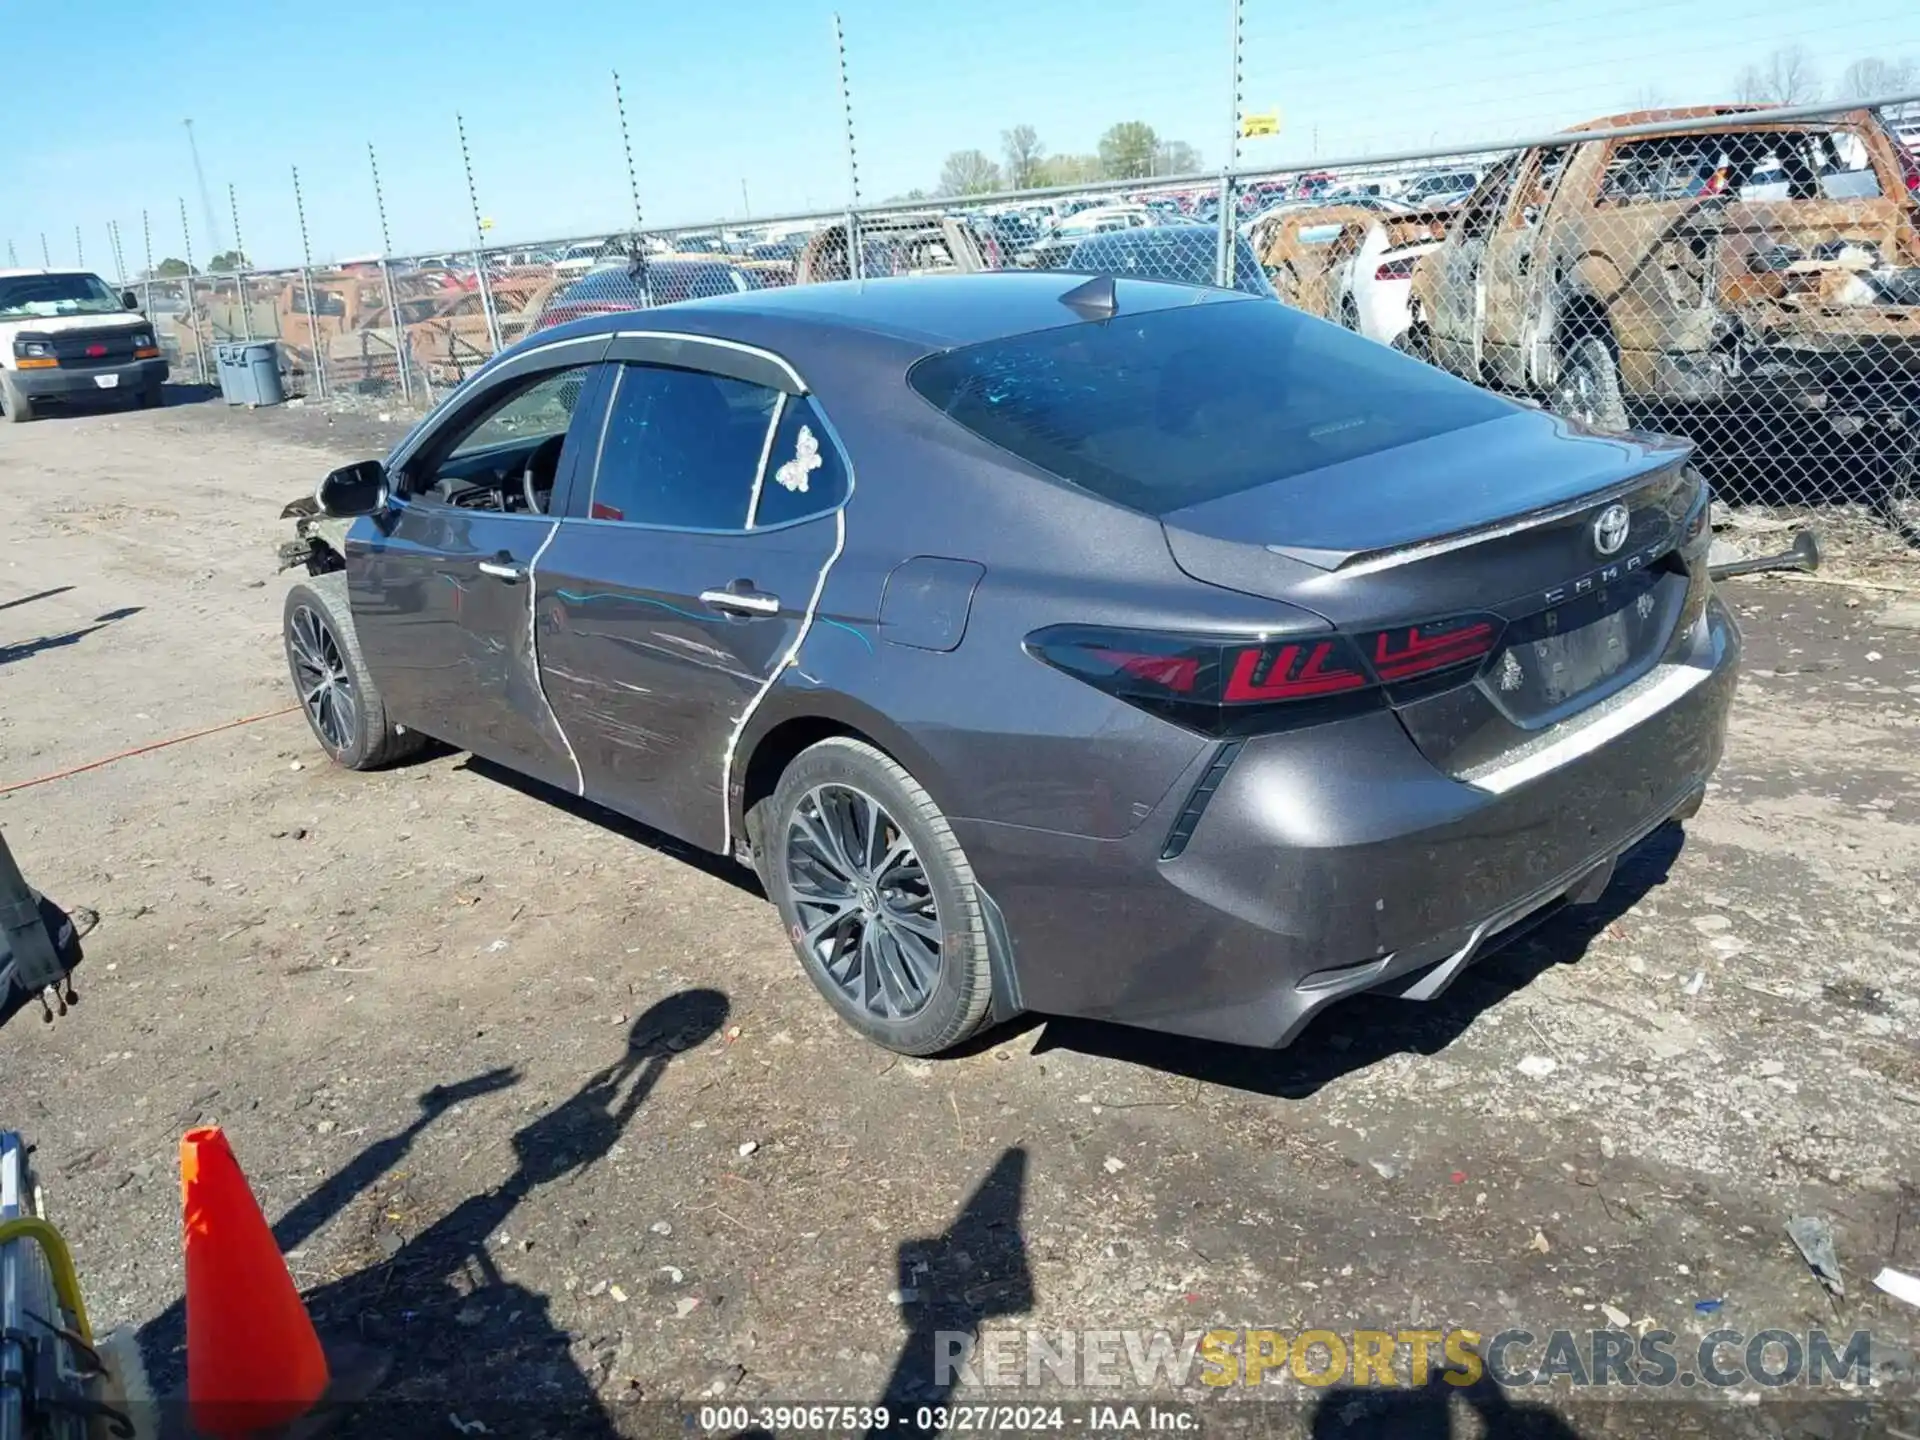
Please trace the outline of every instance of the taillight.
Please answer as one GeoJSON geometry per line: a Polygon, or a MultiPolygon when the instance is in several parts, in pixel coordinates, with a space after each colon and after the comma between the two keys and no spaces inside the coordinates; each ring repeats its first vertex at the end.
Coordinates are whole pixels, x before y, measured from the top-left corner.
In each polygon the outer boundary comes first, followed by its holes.
{"type": "Polygon", "coordinates": [[[1913,194],[1920,195],[1920,161],[1916,161],[1915,154],[1902,142],[1895,138],[1894,144],[1906,189],[1913,194]]]}
{"type": "Polygon", "coordinates": [[[1364,689],[1370,680],[1355,662],[1351,646],[1338,636],[1328,639],[1314,639],[1261,646],[1229,647],[1231,662],[1223,697],[1227,705],[1310,698],[1364,689]]]}
{"type": "Polygon", "coordinates": [[[1495,616],[1474,614],[1351,635],[1325,631],[1255,640],[1076,626],[1055,626],[1029,635],[1025,648],[1037,658],[1117,698],[1209,735],[1244,734],[1287,721],[1315,719],[1370,707],[1399,696],[1401,686],[1417,680],[1419,693],[1429,692],[1436,677],[1450,685],[1468,680],[1497,645],[1504,624],[1495,616]]]}
{"type": "Polygon", "coordinates": [[[1372,637],[1368,657],[1378,678],[1388,683],[1431,674],[1483,659],[1494,648],[1501,626],[1490,617],[1471,616],[1377,632],[1372,637]]]}
{"type": "Polygon", "coordinates": [[[1395,280],[1411,280],[1419,257],[1411,256],[1399,259],[1387,261],[1379,265],[1375,273],[1375,279],[1380,281],[1395,280]]]}

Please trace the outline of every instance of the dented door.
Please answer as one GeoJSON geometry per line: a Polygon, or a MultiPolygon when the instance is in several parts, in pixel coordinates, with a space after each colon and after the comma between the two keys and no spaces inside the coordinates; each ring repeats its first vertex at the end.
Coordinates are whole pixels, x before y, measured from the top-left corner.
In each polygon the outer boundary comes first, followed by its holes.
{"type": "Polygon", "coordinates": [[[743,365],[754,378],[693,370],[684,346],[671,370],[635,363],[621,367],[591,484],[582,481],[538,572],[539,651],[546,692],[578,758],[585,795],[705,849],[720,850],[725,842],[724,789],[728,749],[744,717],[795,651],[839,542],[838,455],[823,425],[795,423],[814,413],[806,399],[776,387],[781,377],[743,365]]]}
{"type": "Polygon", "coordinates": [[[590,384],[591,363],[606,346],[604,338],[556,345],[505,364],[466,401],[408,440],[388,467],[396,492],[386,511],[356,523],[347,540],[348,587],[360,646],[394,720],[549,783],[575,788],[576,775],[566,742],[542,694],[535,647],[532,573],[558,522],[525,506],[527,468],[553,484],[548,506],[564,506],[574,468],[596,433],[598,394],[590,384]]]}

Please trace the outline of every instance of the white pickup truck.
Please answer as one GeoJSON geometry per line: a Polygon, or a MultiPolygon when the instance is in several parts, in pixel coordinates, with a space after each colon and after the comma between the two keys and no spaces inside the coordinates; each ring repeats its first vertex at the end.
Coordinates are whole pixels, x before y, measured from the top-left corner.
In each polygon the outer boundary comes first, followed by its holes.
{"type": "Polygon", "coordinates": [[[168,369],[151,322],[139,312],[133,291],[116,294],[99,276],[83,271],[0,269],[0,415],[14,424],[31,419],[41,405],[82,396],[126,396],[135,406],[159,406],[168,369]]]}

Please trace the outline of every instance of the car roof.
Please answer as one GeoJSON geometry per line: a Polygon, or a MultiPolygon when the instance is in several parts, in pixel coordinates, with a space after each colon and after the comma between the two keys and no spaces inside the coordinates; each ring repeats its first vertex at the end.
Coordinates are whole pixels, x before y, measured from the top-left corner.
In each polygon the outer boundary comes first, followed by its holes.
{"type": "MultiPolygon", "coordinates": [[[[1649,109],[1598,118],[1573,127],[1569,133],[1650,123],[1688,121],[1721,117],[1736,124],[1745,116],[1762,116],[1769,107],[1743,103],[1649,109]]],[[[1757,122],[1773,127],[1819,125],[1834,122],[1858,123],[1869,112],[1856,108],[1807,119],[1757,122]]]]}
{"type": "Polygon", "coordinates": [[[60,268],[28,267],[8,268],[0,267],[0,278],[13,278],[27,276],[58,276],[73,275],[90,276],[97,273],[78,268],[60,268]]]}
{"type": "MultiPolygon", "coordinates": [[[[930,349],[946,349],[1074,323],[1080,318],[1061,302],[1064,294],[1095,276],[1087,271],[1000,271],[834,282],[751,291],[661,307],[644,312],[646,327],[726,336],[729,320],[778,322],[819,330],[823,343],[852,336],[909,341],[930,349]]],[[[1249,299],[1243,294],[1125,276],[1115,282],[1119,314],[1249,299]]],[[[634,314],[599,317],[567,327],[570,333],[585,334],[633,327],[634,314]]]]}

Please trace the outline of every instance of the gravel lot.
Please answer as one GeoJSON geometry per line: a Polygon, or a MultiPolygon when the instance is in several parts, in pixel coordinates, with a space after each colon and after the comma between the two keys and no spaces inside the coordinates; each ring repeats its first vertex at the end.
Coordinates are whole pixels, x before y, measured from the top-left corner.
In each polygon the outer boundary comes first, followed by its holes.
{"type": "MultiPolygon", "coordinates": [[[[179,1377],[178,1135],[195,1122],[224,1124],[324,1329],[390,1348],[397,1434],[608,1434],[680,1427],[665,1401],[936,1399],[929,1362],[936,1330],[1302,1328],[1595,1328],[1616,1314],[1671,1330],[1872,1329],[1882,1395],[1910,1395],[1917,1313],[1870,1286],[1882,1264],[1919,1271],[1920,632],[1880,622],[1896,592],[1765,578],[1728,587],[1748,634],[1747,668],[1727,760],[1700,816],[1648,843],[1602,899],[1476,967],[1433,1005],[1361,1000],[1321,1018],[1289,1052],[1245,1052],[1089,1024],[1031,1021],[949,1061],[903,1061],[854,1040],[810,989],[747,873],[454,753],[366,777],[330,768],[292,713],[0,797],[0,822],[29,877],[66,905],[98,910],[74,1012],[46,1027],[31,1006],[5,1024],[0,1119],[34,1139],[53,1215],[73,1241],[96,1324],[137,1326],[162,1383],[179,1377]],[[1830,1302],[1782,1232],[1795,1214],[1832,1222],[1848,1298],[1830,1302]]],[[[380,451],[399,425],[312,408],[255,413],[184,401],[157,412],[64,416],[0,432],[0,475],[15,513],[0,575],[0,786],[290,703],[279,639],[278,510],[332,465],[380,451]]],[[[1598,1403],[1456,1395],[1460,1434],[1853,1433],[1861,1418],[1788,1391],[1598,1403]]],[[[1274,1433],[1444,1435],[1443,1392],[1386,1401],[1284,1381],[1260,1418],[1274,1433]]]]}

